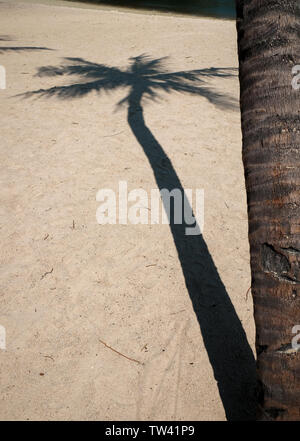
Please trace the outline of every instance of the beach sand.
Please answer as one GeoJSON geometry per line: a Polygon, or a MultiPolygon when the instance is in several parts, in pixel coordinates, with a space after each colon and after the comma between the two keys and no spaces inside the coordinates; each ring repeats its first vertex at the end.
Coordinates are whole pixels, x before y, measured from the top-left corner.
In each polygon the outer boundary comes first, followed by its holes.
{"type": "MultiPolygon", "coordinates": [[[[214,374],[214,360],[209,355],[186,285],[169,225],[98,225],[96,218],[98,190],[104,188],[118,190],[119,181],[127,181],[128,190],[143,188],[148,192],[157,187],[152,170],[141,147],[128,126],[126,105],[116,110],[116,104],[126,96],[128,89],[124,83],[111,92],[98,94],[94,91],[76,99],[41,96],[22,96],[27,92],[75,83],[73,75],[35,76],[39,67],[64,65],[66,57],[78,58],[116,68],[127,69],[131,58],[146,54],[153,59],[168,57],[164,61],[166,70],[173,72],[215,68],[237,68],[236,29],[233,21],[154,14],[138,14],[106,8],[101,9],[2,1],[0,7],[0,64],[6,68],[6,90],[0,90],[1,162],[1,234],[0,325],[6,329],[6,350],[0,350],[0,420],[225,420],[225,408],[214,374]],[[26,48],[5,50],[1,47],[26,48]]],[[[241,152],[240,114],[238,107],[239,86],[237,72],[232,77],[206,76],[204,85],[237,105],[231,108],[221,107],[201,95],[176,92],[162,92],[157,101],[143,100],[146,123],[171,160],[184,188],[205,190],[204,239],[251,346],[254,350],[254,327],[251,294],[246,296],[250,283],[247,212],[241,152]]],[[[238,376],[239,363],[238,356],[231,377],[238,376]]],[[[224,369],[228,362],[224,348],[224,369]]],[[[216,333],[220,331],[216,315],[216,333]]]]}

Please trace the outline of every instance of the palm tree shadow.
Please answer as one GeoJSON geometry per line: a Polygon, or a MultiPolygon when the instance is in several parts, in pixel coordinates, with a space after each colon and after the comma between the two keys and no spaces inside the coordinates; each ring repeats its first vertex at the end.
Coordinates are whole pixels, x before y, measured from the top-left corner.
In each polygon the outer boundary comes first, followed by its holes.
{"type": "MultiPolygon", "coordinates": [[[[234,75],[234,69],[224,68],[213,68],[169,73],[164,67],[164,59],[152,59],[144,55],[130,59],[129,69],[124,70],[90,62],[80,58],[66,58],[64,64],[57,67],[50,66],[39,68],[38,76],[49,76],[66,75],[79,77],[77,81],[72,84],[29,92],[25,96],[42,96],[47,97],[56,96],[63,99],[82,97],[93,91],[99,92],[112,90],[123,87],[128,89],[128,94],[116,107],[126,105],[128,109],[127,120],[133,134],[141,146],[153,171],[158,188],[170,190],[179,189],[183,196],[182,212],[189,204],[178,176],[170,160],[162,147],[147,126],[144,119],[142,103],[147,100],[156,100],[159,96],[159,92],[183,92],[201,96],[222,109],[234,108],[236,104],[232,99],[215,91],[206,83],[206,79],[212,77],[230,78],[234,75]]],[[[228,420],[251,420],[255,418],[256,405],[254,391],[256,381],[255,360],[242,326],[224,286],[202,235],[186,235],[186,228],[191,226],[184,221],[180,224],[174,222],[174,205],[169,215],[170,227],[191,301],[200,326],[204,342],[228,420]]]]}
{"type": "MultiPolygon", "coordinates": [[[[48,51],[53,50],[45,47],[27,46],[0,46],[0,54],[4,53],[15,52],[33,51],[46,50],[48,51]]],[[[13,39],[9,36],[5,35],[1,35],[0,37],[0,41],[7,42],[13,41],[13,39]]]]}

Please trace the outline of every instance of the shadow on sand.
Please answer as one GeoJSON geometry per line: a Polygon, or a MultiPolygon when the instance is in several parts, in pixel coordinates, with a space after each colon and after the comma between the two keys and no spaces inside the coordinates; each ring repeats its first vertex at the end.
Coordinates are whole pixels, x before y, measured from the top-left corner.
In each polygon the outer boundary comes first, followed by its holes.
{"type": "MultiPolygon", "coordinates": [[[[229,78],[236,75],[235,69],[225,68],[211,68],[187,71],[169,72],[165,69],[164,59],[152,59],[144,54],[130,59],[129,67],[125,70],[90,62],[80,58],[66,58],[64,63],[58,67],[50,66],[39,68],[38,76],[54,76],[63,75],[76,77],[75,81],[68,85],[39,90],[27,93],[26,97],[34,96],[51,97],[55,96],[62,99],[81,98],[93,91],[100,92],[124,88],[128,93],[116,106],[126,105],[128,110],[127,120],[133,134],[142,148],[153,171],[158,188],[171,190],[178,189],[182,192],[183,199],[182,208],[188,203],[181,182],[170,160],[164,150],[145,123],[142,104],[147,100],[156,100],[161,92],[181,92],[197,95],[205,98],[211,103],[225,110],[238,106],[232,99],[213,90],[206,80],[212,77],[229,78]]],[[[184,222],[180,224],[174,222],[174,205],[170,215],[170,227],[181,265],[187,289],[202,332],[203,339],[219,390],[226,414],[227,420],[251,420],[255,418],[255,401],[254,390],[256,381],[255,360],[242,326],[224,286],[202,235],[185,235],[186,228],[191,226],[184,222]]]]}
{"type": "MultiPolygon", "coordinates": [[[[17,52],[32,51],[45,50],[49,51],[53,49],[51,49],[44,47],[24,46],[0,46],[0,53],[17,52]]],[[[3,42],[9,42],[14,41],[12,38],[6,35],[1,35],[0,37],[0,41],[3,42]]]]}

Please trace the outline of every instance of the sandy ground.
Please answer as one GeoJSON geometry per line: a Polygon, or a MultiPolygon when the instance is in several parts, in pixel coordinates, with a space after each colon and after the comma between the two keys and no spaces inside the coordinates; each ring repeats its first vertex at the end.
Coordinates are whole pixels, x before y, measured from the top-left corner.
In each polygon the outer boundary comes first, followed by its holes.
{"type": "MultiPolygon", "coordinates": [[[[118,189],[119,180],[127,181],[129,190],[142,187],[148,191],[156,186],[154,176],[142,149],[127,124],[126,106],[116,111],[116,104],[127,95],[124,84],[111,93],[91,93],[74,100],[40,97],[28,99],[17,95],[32,91],[72,83],[74,77],[56,76],[35,76],[39,67],[64,64],[63,57],[75,57],[113,67],[128,68],[129,58],[147,54],[152,58],[168,57],[166,67],[171,72],[210,68],[237,68],[235,22],[200,18],[156,15],[2,1],[0,7],[0,47],[35,47],[52,49],[0,50],[0,64],[6,67],[7,89],[0,90],[1,162],[1,261],[0,324],[6,328],[6,350],[0,350],[0,420],[76,420],[163,420],[224,420],[225,410],[197,318],[188,293],[169,225],[99,225],[96,220],[96,192],[102,188],[118,189]],[[102,342],[140,363],[125,358],[105,346],[102,342]]],[[[252,347],[254,342],[254,328],[251,296],[246,297],[250,282],[246,203],[241,155],[240,113],[237,109],[222,109],[200,96],[175,92],[161,94],[158,102],[143,102],[147,125],[168,154],[185,188],[205,190],[205,218],[204,239],[252,347]]],[[[207,84],[217,92],[238,100],[238,78],[206,77],[207,84]]],[[[232,368],[233,379],[238,369],[238,362],[232,368]]]]}

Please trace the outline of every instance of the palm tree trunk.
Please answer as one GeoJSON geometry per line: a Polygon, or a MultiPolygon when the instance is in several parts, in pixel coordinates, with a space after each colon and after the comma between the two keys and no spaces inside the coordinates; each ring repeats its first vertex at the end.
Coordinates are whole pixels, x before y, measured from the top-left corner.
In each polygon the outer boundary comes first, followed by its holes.
{"type": "Polygon", "coordinates": [[[239,61],[240,65],[240,96],[243,140],[243,158],[247,193],[252,282],[252,290],[256,328],[257,369],[259,384],[259,410],[258,419],[269,420],[300,420],[300,352],[292,343],[294,326],[300,324],[300,158],[299,154],[300,138],[300,90],[294,90],[291,85],[293,65],[300,64],[300,25],[299,0],[236,0],[239,61]]]}
{"type": "MultiPolygon", "coordinates": [[[[181,265],[187,289],[200,326],[204,344],[216,379],[226,415],[228,420],[253,420],[255,416],[255,399],[254,395],[255,381],[255,360],[242,326],[219,275],[202,235],[185,235],[187,225],[184,221],[180,224],[174,223],[174,213],[171,212],[170,221],[170,228],[181,265]]],[[[177,174],[170,160],[145,123],[141,101],[143,92],[137,88],[131,92],[128,101],[128,123],[135,137],[143,149],[153,171],[156,183],[160,190],[165,189],[170,190],[179,189],[184,197],[184,190],[177,174]]]]}

